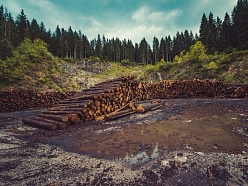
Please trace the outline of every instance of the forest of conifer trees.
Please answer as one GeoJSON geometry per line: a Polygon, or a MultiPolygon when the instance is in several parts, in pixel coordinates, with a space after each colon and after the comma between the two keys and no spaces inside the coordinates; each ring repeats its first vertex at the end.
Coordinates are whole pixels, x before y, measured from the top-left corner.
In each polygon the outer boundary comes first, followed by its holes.
{"type": "Polygon", "coordinates": [[[128,61],[146,64],[154,64],[162,59],[165,61],[173,61],[174,56],[178,55],[182,50],[189,50],[190,46],[194,44],[198,39],[207,47],[207,53],[212,54],[217,51],[222,52],[229,52],[234,49],[239,50],[244,50],[248,49],[248,0],[238,0],[236,5],[233,9],[231,16],[227,13],[225,14],[223,22],[218,16],[215,20],[213,13],[211,11],[208,16],[204,13],[201,19],[199,34],[194,35],[191,31],[185,30],[183,33],[178,31],[174,37],[166,36],[160,39],[160,40],[154,36],[151,47],[144,37],[139,43],[134,43],[129,39],[120,40],[119,38],[114,38],[110,39],[98,34],[97,38],[90,40],[80,31],[73,31],[70,26],[68,29],[60,28],[58,24],[55,30],[56,31],[46,30],[44,22],[39,23],[34,19],[30,22],[27,18],[23,9],[15,20],[7,8],[2,5],[0,8],[0,59],[4,60],[8,57],[12,56],[12,50],[16,48],[26,38],[33,40],[39,38],[46,42],[49,50],[53,55],[62,58],[74,58],[78,59],[87,58],[91,56],[98,57],[103,60],[115,62],[128,61]]]}

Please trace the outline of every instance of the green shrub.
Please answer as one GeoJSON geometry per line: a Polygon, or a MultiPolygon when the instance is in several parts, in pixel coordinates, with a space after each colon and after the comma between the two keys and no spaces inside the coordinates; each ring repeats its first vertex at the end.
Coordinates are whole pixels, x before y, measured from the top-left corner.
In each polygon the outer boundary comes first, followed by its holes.
{"type": "Polygon", "coordinates": [[[220,77],[221,80],[226,82],[230,83],[235,81],[235,73],[224,72],[220,77]]]}

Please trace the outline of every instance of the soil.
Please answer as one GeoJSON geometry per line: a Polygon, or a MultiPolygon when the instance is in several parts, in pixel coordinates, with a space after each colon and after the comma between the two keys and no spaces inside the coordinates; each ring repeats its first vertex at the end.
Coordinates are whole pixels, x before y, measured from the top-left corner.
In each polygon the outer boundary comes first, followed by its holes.
{"type": "Polygon", "coordinates": [[[163,100],[163,107],[158,110],[141,114],[136,114],[112,121],[84,123],[73,125],[63,130],[49,131],[25,125],[21,122],[22,118],[39,113],[42,109],[16,112],[0,113],[0,185],[84,185],[214,185],[248,185],[248,99],[173,99],[171,100],[163,100]]]}

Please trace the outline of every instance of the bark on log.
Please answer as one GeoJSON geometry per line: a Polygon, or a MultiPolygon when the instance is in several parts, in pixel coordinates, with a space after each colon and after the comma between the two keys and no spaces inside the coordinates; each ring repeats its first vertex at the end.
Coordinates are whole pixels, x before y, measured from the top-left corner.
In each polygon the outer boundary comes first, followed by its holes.
{"type": "Polygon", "coordinates": [[[161,105],[160,103],[147,103],[145,104],[141,104],[137,105],[136,110],[138,113],[144,113],[148,111],[161,105]]]}
{"type": "Polygon", "coordinates": [[[53,124],[48,122],[44,122],[37,120],[36,120],[29,118],[26,118],[22,119],[22,122],[25,124],[41,128],[51,130],[55,130],[57,129],[57,125],[55,124],[53,124]]]}
{"type": "Polygon", "coordinates": [[[39,114],[36,116],[42,117],[48,119],[50,119],[63,122],[67,122],[68,121],[68,117],[63,115],[55,115],[43,114],[39,114]]]}
{"type": "Polygon", "coordinates": [[[45,122],[46,122],[57,125],[58,130],[59,129],[63,129],[66,128],[66,124],[64,122],[60,122],[55,120],[48,119],[38,116],[34,116],[29,119],[31,119],[40,121],[45,122]]]}

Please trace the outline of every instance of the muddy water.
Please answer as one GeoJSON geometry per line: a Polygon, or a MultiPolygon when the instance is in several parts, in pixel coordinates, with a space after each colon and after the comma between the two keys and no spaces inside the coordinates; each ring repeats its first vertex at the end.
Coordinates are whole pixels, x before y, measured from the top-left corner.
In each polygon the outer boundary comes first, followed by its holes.
{"type": "Polygon", "coordinates": [[[247,145],[248,141],[246,137],[240,134],[241,129],[248,126],[248,104],[246,99],[246,103],[241,102],[237,105],[233,102],[203,101],[197,104],[185,103],[183,108],[178,107],[177,110],[181,110],[176,114],[172,114],[165,118],[156,118],[158,114],[164,113],[165,116],[169,108],[176,108],[181,102],[171,103],[166,103],[164,107],[150,116],[150,120],[145,122],[135,122],[140,117],[137,113],[132,119],[127,118],[124,125],[112,123],[104,123],[96,127],[90,127],[64,138],[60,140],[60,144],[69,150],[73,150],[82,153],[104,158],[117,158],[125,161],[131,164],[142,163],[154,158],[165,152],[177,150],[191,150],[205,152],[225,152],[237,154],[248,150],[247,145]]]}

